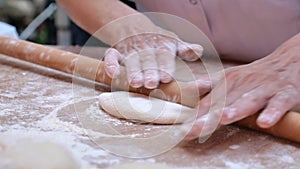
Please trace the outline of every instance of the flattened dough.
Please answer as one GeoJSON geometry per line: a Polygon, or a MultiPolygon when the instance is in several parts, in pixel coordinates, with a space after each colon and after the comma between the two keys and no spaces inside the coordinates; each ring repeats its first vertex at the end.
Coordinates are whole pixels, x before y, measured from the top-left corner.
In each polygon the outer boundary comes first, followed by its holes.
{"type": "Polygon", "coordinates": [[[120,91],[116,92],[102,93],[99,97],[99,101],[101,108],[105,110],[109,114],[116,117],[130,120],[158,124],[171,124],[182,123],[190,118],[195,118],[197,110],[178,104],[147,96],[140,94],[120,91]]]}

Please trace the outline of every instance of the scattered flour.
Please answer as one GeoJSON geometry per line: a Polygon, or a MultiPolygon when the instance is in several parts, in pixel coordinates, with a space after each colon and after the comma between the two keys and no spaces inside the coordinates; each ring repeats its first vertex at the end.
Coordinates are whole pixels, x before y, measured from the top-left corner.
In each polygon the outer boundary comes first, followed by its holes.
{"type": "Polygon", "coordinates": [[[279,159],[284,162],[286,163],[290,163],[291,164],[295,162],[294,158],[290,156],[286,155],[285,155],[280,158],[279,159]]]}
{"type": "Polygon", "coordinates": [[[240,148],[240,145],[233,145],[229,146],[229,149],[235,150],[240,148]]]}

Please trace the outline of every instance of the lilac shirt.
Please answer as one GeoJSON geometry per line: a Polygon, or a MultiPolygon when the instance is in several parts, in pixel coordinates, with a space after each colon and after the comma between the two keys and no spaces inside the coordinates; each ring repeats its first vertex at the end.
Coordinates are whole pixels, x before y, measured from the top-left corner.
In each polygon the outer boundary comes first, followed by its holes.
{"type": "Polygon", "coordinates": [[[210,39],[221,56],[222,58],[239,60],[242,61],[252,61],[263,57],[269,54],[277,48],[281,44],[296,34],[300,32],[300,0],[135,0],[138,6],[138,9],[144,12],[159,12],[172,14],[184,18],[191,22],[203,31],[210,39]]]}

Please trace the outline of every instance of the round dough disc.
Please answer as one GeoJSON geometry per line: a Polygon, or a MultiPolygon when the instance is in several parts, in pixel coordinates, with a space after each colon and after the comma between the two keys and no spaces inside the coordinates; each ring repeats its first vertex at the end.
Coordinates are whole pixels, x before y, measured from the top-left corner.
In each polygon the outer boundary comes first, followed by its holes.
{"type": "Polygon", "coordinates": [[[116,117],[130,120],[135,121],[151,123],[160,124],[171,124],[182,123],[187,120],[191,118],[195,118],[197,111],[194,109],[178,104],[151,97],[144,95],[140,94],[121,91],[117,91],[119,92],[114,92],[102,93],[99,98],[99,102],[102,109],[109,114],[116,117]]]}

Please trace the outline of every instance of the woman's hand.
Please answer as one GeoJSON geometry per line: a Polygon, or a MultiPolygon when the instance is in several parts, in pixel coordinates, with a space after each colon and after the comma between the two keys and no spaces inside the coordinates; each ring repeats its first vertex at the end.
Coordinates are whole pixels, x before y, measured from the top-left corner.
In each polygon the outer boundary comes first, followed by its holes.
{"type": "Polygon", "coordinates": [[[154,89],[160,84],[158,82],[167,83],[173,80],[172,76],[175,70],[175,57],[178,56],[184,60],[189,61],[194,61],[198,59],[202,56],[203,50],[202,46],[185,42],[179,39],[174,33],[165,30],[153,24],[147,17],[140,15],[134,15],[125,17],[118,21],[112,23],[105,28],[102,34],[102,39],[113,47],[107,50],[104,60],[106,72],[111,78],[116,78],[120,73],[120,65],[125,65],[129,84],[134,88],[138,88],[143,86],[149,89],[154,89]],[[113,32],[118,32],[117,35],[105,36],[109,34],[109,30],[116,30],[113,32]]]}
{"type": "MultiPolygon", "coordinates": [[[[156,88],[159,82],[167,83],[171,81],[175,68],[175,56],[178,55],[188,61],[193,61],[198,59],[202,54],[203,48],[199,45],[195,45],[184,42],[178,39],[176,35],[157,26],[147,17],[131,8],[120,1],[108,0],[84,0],[56,0],[59,4],[78,25],[103,42],[113,47],[107,51],[104,61],[107,74],[113,78],[118,76],[120,72],[120,65],[124,65],[126,68],[129,84],[133,87],[137,88],[143,86],[150,89],[156,88]]],[[[163,17],[159,17],[157,18],[166,19],[163,17]]]]}
{"type": "Polygon", "coordinates": [[[221,78],[220,73],[210,76],[213,78],[203,77],[198,80],[199,84],[198,86],[202,93],[207,92],[209,93],[199,102],[199,114],[205,116],[199,116],[196,122],[187,138],[190,139],[198,137],[203,133],[207,134],[208,132],[203,132],[202,130],[205,125],[209,125],[210,121],[215,122],[212,119],[208,120],[206,116],[209,111],[210,107],[215,107],[215,105],[220,105],[220,107],[216,108],[220,117],[218,122],[222,125],[230,124],[260,111],[257,121],[258,126],[264,128],[268,128],[276,124],[286,112],[300,104],[300,34],[285,43],[270,55],[264,58],[247,65],[238,66],[225,70],[225,76],[221,78]],[[220,91],[220,88],[226,86],[225,97],[225,106],[224,108],[220,102],[224,101],[222,93],[225,92],[216,92],[212,100],[212,91],[220,91]],[[210,87],[202,85],[204,81],[211,83],[210,87]]]}
{"type": "Polygon", "coordinates": [[[175,70],[175,59],[176,55],[187,61],[194,61],[200,58],[202,54],[203,48],[199,45],[191,44],[184,42],[178,40],[164,35],[154,34],[144,34],[140,35],[137,35],[126,39],[114,46],[114,48],[107,50],[104,61],[107,74],[111,77],[117,77],[120,73],[120,64],[124,65],[126,68],[128,79],[129,84],[134,88],[138,88],[143,86],[149,89],[153,89],[158,86],[159,82],[167,83],[173,80],[172,76],[175,70]]]}

